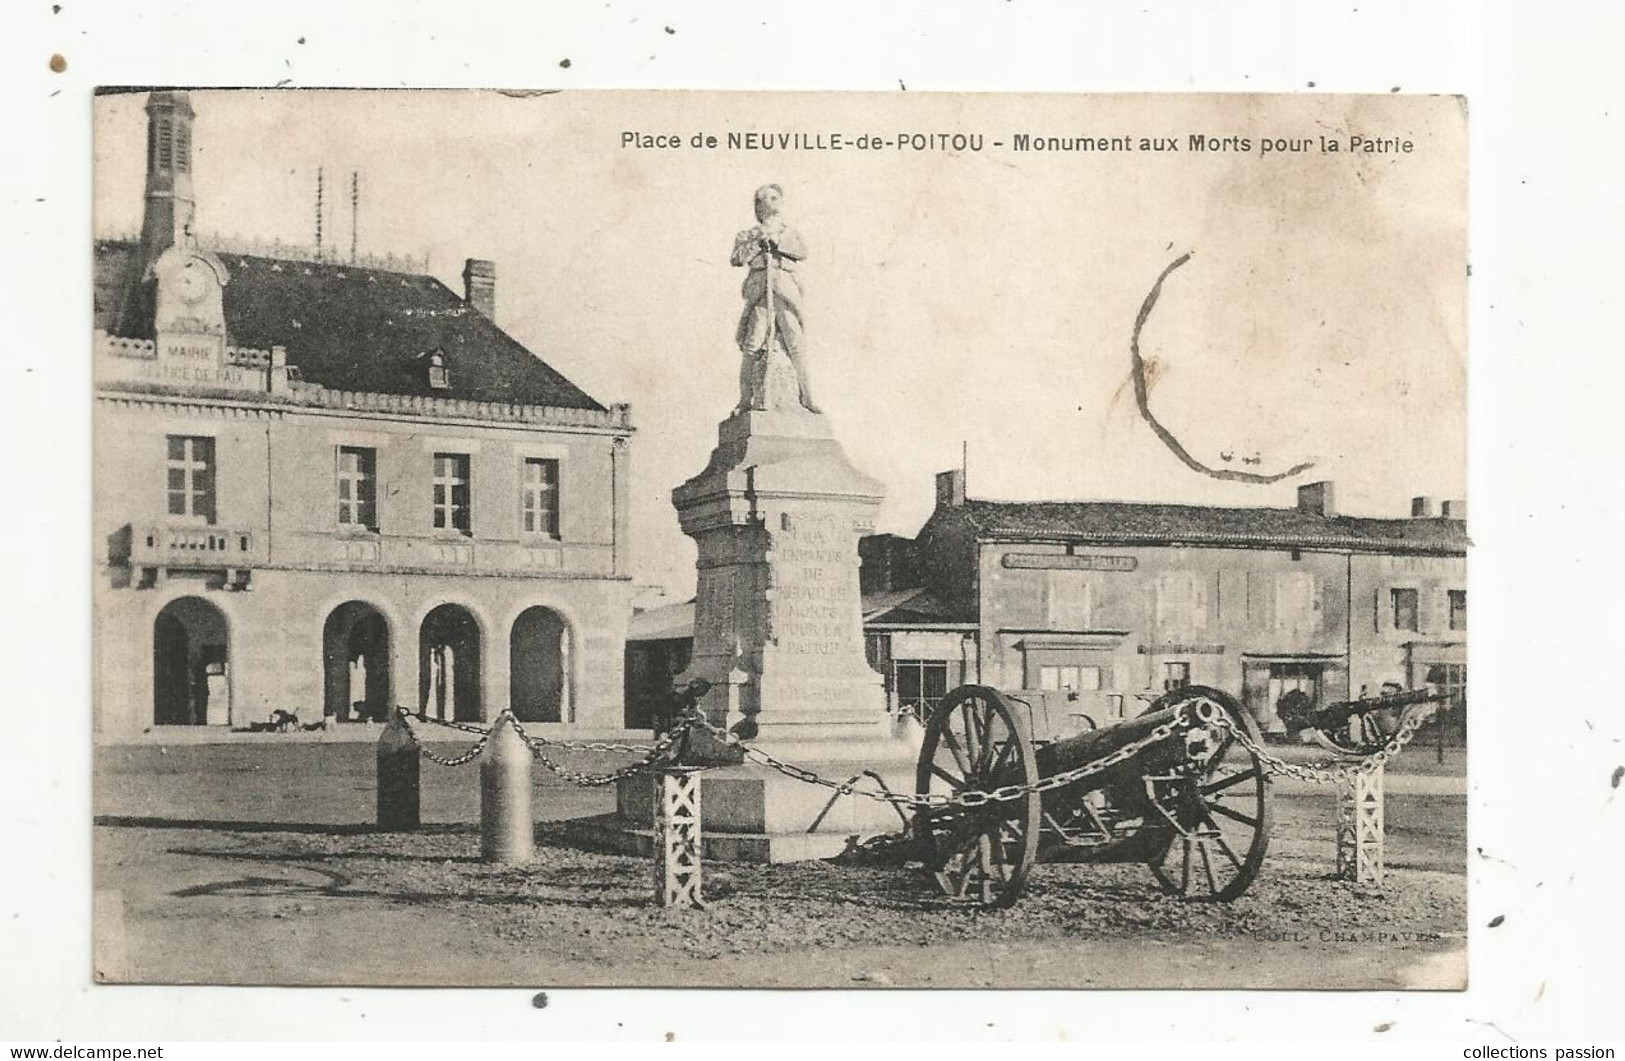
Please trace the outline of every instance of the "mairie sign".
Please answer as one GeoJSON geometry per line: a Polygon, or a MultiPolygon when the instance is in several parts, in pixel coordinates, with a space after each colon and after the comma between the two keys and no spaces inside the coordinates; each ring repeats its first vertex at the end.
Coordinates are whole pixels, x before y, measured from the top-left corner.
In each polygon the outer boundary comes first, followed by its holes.
{"type": "Polygon", "coordinates": [[[1136,570],[1138,559],[1132,556],[1100,554],[1054,554],[1006,553],[1002,559],[1002,566],[1009,569],[1104,571],[1126,572],[1136,570]]]}

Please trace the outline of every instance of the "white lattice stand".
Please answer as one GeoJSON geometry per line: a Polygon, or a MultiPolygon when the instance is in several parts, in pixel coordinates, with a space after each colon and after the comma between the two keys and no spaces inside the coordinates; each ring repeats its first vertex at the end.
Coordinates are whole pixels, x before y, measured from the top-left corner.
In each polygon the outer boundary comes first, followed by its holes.
{"type": "Polygon", "coordinates": [[[1379,765],[1374,770],[1355,770],[1342,782],[1338,793],[1336,870],[1338,878],[1360,884],[1379,886],[1383,883],[1385,868],[1384,857],[1384,768],[1379,765]]]}

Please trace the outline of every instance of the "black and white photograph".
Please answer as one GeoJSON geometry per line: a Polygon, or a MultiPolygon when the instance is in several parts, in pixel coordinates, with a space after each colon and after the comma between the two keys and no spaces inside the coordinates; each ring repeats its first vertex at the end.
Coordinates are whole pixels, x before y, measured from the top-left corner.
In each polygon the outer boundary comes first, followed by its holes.
{"type": "Polygon", "coordinates": [[[95,98],[95,738],[95,977],[113,983],[802,987],[1462,988],[1466,977],[1467,517],[1465,494],[1465,106],[1455,97],[1056,96],[107,90],[95,98]]]}

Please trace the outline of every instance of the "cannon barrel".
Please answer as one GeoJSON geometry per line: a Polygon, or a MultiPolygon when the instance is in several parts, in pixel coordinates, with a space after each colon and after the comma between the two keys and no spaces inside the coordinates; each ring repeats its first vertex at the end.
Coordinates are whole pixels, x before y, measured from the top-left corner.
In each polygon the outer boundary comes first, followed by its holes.
{"type": "MultiPolygon", "coordinates": [[[[1046,777],[1064,772],[1111,754],[1128,745],[1146,738],[1158,727],[1175,719],[1176,711],[1171,708],[1148,713],[1116,725],[1077,734],[1038,748],[1036,758],[1040,775],[1046,777]]],[[[1144,755],[1155,754],[1165,746],[1157,746],[1145,750],[1144,755]]],[[[1128,768],[1137,773],[1138,769],[1131,760],[1118,769],[1128,768]]]]}
{"type": "Polygon", "coordinates": [[[1284,702],[1280,713],[1282,721],[1290,732],[1296,733],[1305,729],[1315,729],[1328,732],[1345,727],[1351,719],[1376,711],[1399,709],[1425,703],[1449,701],[1454,694],[1429,688],[1415,690],[1375,697],[1336,702],[1302,710],[1284,702]]]}

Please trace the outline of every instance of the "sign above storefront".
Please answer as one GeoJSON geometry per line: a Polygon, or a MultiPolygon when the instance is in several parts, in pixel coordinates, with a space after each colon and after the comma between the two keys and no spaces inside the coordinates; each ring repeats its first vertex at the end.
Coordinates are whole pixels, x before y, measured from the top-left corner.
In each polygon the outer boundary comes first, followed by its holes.
{"type": "Polygon", "coordinates": [[[1099,571],[1128,572],[1137,569],[1138,559],[1132,556],[1095,554],[1006,553],[1002,559],[1002,565],[1008,569],[1099,571]]]}

